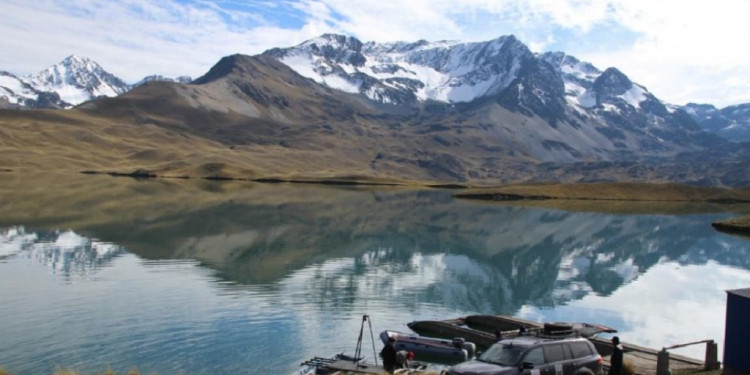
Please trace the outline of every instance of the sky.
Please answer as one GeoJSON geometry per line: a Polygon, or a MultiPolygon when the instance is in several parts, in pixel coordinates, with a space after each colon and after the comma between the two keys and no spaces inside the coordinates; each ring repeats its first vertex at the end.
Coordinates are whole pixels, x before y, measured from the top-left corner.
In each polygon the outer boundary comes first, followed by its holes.
{"type": "Polygon", "coordinates": [[[222,57],[237,53],[253,55],[274,47],[290,47],[325,33],[335,33],[353,36],[365,42],[461,40],[466,42],[491,40],[512,33],[534,52],[561,51],[593,64],[601,70],[616,67],[659,98],[672,104],[709,103],[720,107],[750,102],[750,50],[746,39],[750,33],[750,0],[433,0],[20,0],[0,0],[0,69],[21,76],[36,73],[74,54],[95,60],[107,71],[132,84],[150,74],[199,77],[222,57]]]}

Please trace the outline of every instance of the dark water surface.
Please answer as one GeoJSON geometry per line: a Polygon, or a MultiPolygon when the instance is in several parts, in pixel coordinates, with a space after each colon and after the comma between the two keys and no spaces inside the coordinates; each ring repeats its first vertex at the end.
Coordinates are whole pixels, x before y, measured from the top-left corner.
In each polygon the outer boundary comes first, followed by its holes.
{"type": "MultiPolygon", "coordinates": [[[[452,199],[449,191],[328,187],[313,185],[277,185],[175,181],[140,181],[92,176],[36,178],[5,174],[0,185],[0,366],[15,374],[50,374],[57,368],[72,368],[88,374],[111,368],[122,373],[136,366],[142,373],[177,374],[290,374],[307,358],[354,350],[363,313],[371,316],[375,335],[386,328],[409,332],[406,323],[414,320],[451,318],[469,314],[508,314],[536,320],[597,322],[617,328],[623,340],[656,348],[708,338],[723,342],[726,289],[750,287],[750,241],[713,231],[709,223],[733,214],[681,207],[670,214],[608,214],[482,203],[452,199]]],[[[702,357],[702,346],[681,353],[702,357]]],[[[369,340],[364,352],[372,357],[369,340]]]]}

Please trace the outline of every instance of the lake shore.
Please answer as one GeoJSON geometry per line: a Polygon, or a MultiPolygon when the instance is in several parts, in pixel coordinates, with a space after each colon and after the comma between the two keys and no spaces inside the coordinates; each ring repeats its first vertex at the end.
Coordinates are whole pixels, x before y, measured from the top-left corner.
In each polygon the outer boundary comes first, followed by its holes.
{"type": "MultiPolygon", "coordinates": [[[[84,170],[77,173],[85,175],[97,175],[115,177],[127,177],[135,179],[217,181],[241,183],[329,185],[418,189],[449,189],[461,191],[453,194],[453,198],[510,203],[516,205],[541,206],[571,211],[635,214],[661,213],[672,214],[695,212],[732,211],[742,216],[711,223],[717,230],[740,234],[750,234],[750,188],[723,188],[670,183],[613,182],[601,183],[551,183],[517,184],[497,186],[480,186],[468,183],[397,179],[365,175],[327,175],[315,176],[281,175],[247,178],[220,175],[198,176],[184,176],[162,175],[142,170],[126,173],[107,171],[84,170]]],[[[1,173],[18,176],[26,173],[8,169],[1,173]]]]}
{"type": "Polygon", "coordinates": [[[675,202],[702,202],[728,204],[750,203],[750,188],[742,188],[732,189],[676,184],[646,183],[614,182],[612,183],[583,183],[561,184],[522,184],[485,188],[477,188],[454,194],[456,198],[502,201],[525,200],[589,200],[622,201],[675,202]]]}
{"type": "Polygon", "coordinates": [[[750,215],[745,216],[732,218],[726,220],[718,221],[711,224],[716,229],[725,232],[738,234],[746,236],[750,236],[750,215]]]}
{"type": "Polygon", "coordinates": [[[566,210],[583,211],[597,211],[604,210],[608,212],[629,213],[649,212],[655,209],[669,213],[679,213],[685,204],[700,204],[708,211],[732,207],[731,210],[746,215],[712,223],[713,228],[724,232],[740,234],[750,234],[750,216],[747,212],[750,206],[750,188],[731,189],[674,184],[634,183],[582,183],[580,184],[557,184],[513,185],[490,188],[469,189],[452,195],[457,198],[521,204],[551,206],[566,210]]]}

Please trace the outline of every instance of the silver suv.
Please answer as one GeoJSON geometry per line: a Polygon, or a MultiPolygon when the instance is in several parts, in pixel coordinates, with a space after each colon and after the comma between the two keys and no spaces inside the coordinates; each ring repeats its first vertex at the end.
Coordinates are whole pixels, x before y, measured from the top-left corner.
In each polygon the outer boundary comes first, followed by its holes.
{"type": "Polygon", "coordinates": [[[591,342],[584,338],[573,337],[563,338],[552,338],[533,336],[520,336],[515,338],[503,340],[494,344],[484,352],[476,359],[456,365],[447,370],[447,375],[602,375],[602,359],[591,342]]]}

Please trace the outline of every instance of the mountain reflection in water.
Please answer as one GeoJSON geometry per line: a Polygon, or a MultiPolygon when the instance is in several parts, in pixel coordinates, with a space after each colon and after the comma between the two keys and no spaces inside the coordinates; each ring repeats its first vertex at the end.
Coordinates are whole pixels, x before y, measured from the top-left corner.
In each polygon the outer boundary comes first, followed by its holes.
{"type": "MultiPolygon", "coordinates": [[[[377,329],[407,329],[405,324],[416,319],[441,319],[476,313],[518,315],[535,319],[589,321],[615,326],[632,342],[662,346],[704,338],[722,339],[724,289],[750,286],[750,242],[713,231],[709,223],[728,214],[628,215],[574,212],[460,201],[445,191],[327,187],[311,185],[267,185],[141,181],[95,177],[98,189],[90,189],[92,180],[70,181],[52,193],[9,186],[0,199],[0,285],[16,284],[15,291],[0,286],[0,298],[11,295],[15,304],[23,303],[24,273],[12,272],[14,279],[2,270],[16,270],[30,260],[51,270],[57,280],[99,284],[98,273],[111,284],[121,281],[131,288],[133,300],[146,299],[161,323],[158,328],[143,327],[142,334],[160,336],[149,350],[159,353],[178,332],[181,339],[196,340],[194,360],[172,363],[160,355],[129,347],[121,353],[125,361],[146,358],[146,371],[199,373],[243,368],[255,373],[288,373],[303,357],[351,350],[362,313],[372,314],[377,329]],[[704,318],[695,332],[668,333],[653,324],[665,324],[663,309],[678,305],[681,311],[669,311],[669,320],[690,324],[692,315],[704,318]],[[246,354],[230,360],[205,348],[215,345],[242,349],[246,354]],[[190,320],[181,324],[180,304],[189,303],[190,320]],[[261,332],[278,332],[276,336],[263,344],[256,342],[261,332]],[[293,350],[274,357],[274,345],[293,350]],[[198,308],[193,296],[212,307],[198,308]],[[173,290],[168,297],[163,294],[166,284],[173,290]],[[253,365],[258,356],[271,360],[253,365]]],[[[123,330],[109,339],[81,337],[83,347],[133,339],[123,330]]],[[[0,365],[8,364],[11,349],[0,343],[0,365]]],[[[0,308],[4,316],[24,308],[0,308]]],[[[84,314],[88,308],[58,314],[84,314]]],[[[62,365],[31,357],[47,366],[62,365]]],[[[100,325],[119,327],[118,321],[100,325]]],[[[35,373],[44,368],[28,365],[35,373]]],[[[86,357],[85,348],[74,351],[86,357]]]]}
{"type": "Polygon", "coordinates": [[[105,266],[114,258],[126,252],[122,246],[103,242],[83,237],[71,231],[47,231],[29,232],[23,227],[12,227],[0,232],[0,259],[17,255],[33,259],[51,269],[53,273],[59,275],[65,280],[84,279],[90,277],[99,268],[105,266]]]}

